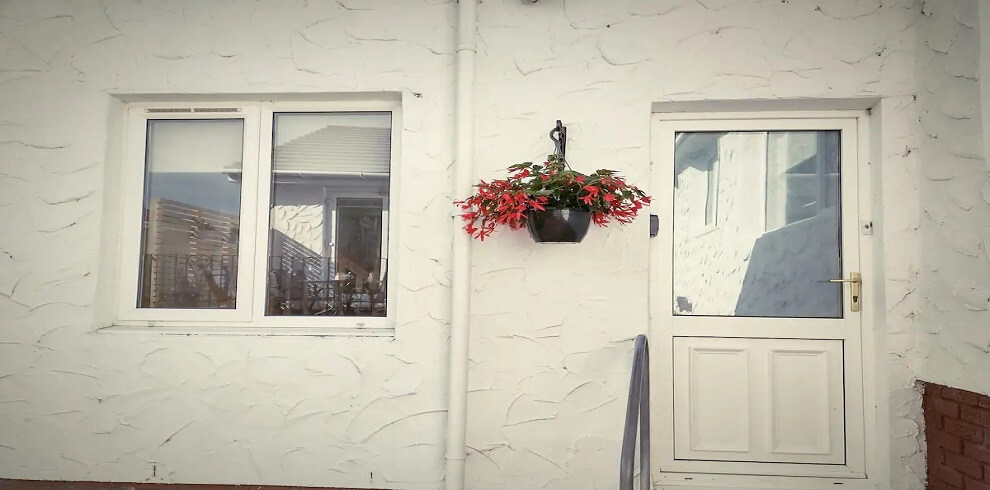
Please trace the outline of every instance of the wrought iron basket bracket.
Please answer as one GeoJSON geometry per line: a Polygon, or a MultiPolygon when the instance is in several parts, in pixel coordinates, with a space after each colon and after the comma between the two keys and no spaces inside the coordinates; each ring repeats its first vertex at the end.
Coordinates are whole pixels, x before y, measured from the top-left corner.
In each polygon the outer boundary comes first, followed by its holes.
{"type": "Polygon", "coordinates": [[[565,126],[562,124],[561,120],[556,120],[556,126],[549,132],[550,139],[554,142],[555,150],[555,154],[560,156],[562,160],[566,162],[566,135],[567,131],[565,126]]]}

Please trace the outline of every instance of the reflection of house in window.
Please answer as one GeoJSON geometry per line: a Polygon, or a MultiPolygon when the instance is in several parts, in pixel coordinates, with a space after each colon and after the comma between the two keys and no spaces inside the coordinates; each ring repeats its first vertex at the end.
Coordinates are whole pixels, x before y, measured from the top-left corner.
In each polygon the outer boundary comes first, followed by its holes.
{"type": "Polygon", "coordinates": [[[705,231],[717,226],[720,171],[720,138],[726,133],[706,132],[679,133],[676,138],[675,147],[676,161],[675,178],[679,203],[684,207],[683,214],[700,217],[704,220],[692,221],[692,227],[695,232],[705,231]]]}
{"type": "Polygon", "coordinates": [[[705,206],[705,223],[706,227],[712,227],[717,226],[717,218],[718,198],[719,166],[720,168],[717,149],[715,153],[715,158],[709,160],[708,167],[706,170],[707,176],[707,193],[705,206]]]}
{"type": "Polygon", "coordinates": [[[382,261],[383,227],[383,200],[379,198],[338,198],[336,202],[336,234],[338,238],[335,250],[336,263],[338,268],[355,277],[356,281],[375,280],[381,276],[383,265],[382,261]]]}
{"type": "Polygon", "coordinates": [[[141,306],[156,308],[232,308],[234,304],[237,270],[238,246],[238,216],[167,199],[153,199],[147,217],[148,229],[146,237],[147,254],[142,262],[144,267],[141,306]]]}
{"type": "Polygon", "coordinates": [[[821,280],[841,276],[838,207],[839,131],[793,131],[787,132],[741,131],[680,133],[676,136],[673,241],[673,311],[679,315],[819,317],[831,318],[841,314],[841,287],[821,280]]]}
{"type": "Polygon", "coordinates": [[[391,128],[389,113],[281,113],[275,115],[275,138],[273,152],[273,184],[270,217],[271,251],[267,310],[269,315],[346,315],[385,316],[385,283],[387,279],[388,208],[391,128]]]}
{"type": "Polygon", "coordinates": [[[236,299],[241,190],[237,177],[242,167],[243,121],[239,119],[148,119],[147,126],[145,185],[143,203],[142,253],[137,306],[141,308],[234,308],[236,299]]]}
{"type": "Polygon", "coordinates": [[[767,132],[766,230],[769,231],[816,216],[824,210],[836,206],[839,196],[839,131],[789,131],[789,132],[767,132]]]}

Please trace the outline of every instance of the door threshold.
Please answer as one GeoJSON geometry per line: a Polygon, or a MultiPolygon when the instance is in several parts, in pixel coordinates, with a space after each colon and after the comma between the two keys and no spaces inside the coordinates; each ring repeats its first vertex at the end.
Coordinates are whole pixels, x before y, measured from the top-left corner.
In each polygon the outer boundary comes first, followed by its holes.
{"type": "Polygon", "coordinates": [[[847,490],[875,490],[879,488],[876,483],[868,479],[854,478],[811,477],[789,476],[767,476],[724,474],[685,473],[663,473],[654,478],[653,486],[654,490],[679,489],[689,488],[693,490],[737,490],[741,489],[754,490],[820,490],[824,489],[847,490]]]}

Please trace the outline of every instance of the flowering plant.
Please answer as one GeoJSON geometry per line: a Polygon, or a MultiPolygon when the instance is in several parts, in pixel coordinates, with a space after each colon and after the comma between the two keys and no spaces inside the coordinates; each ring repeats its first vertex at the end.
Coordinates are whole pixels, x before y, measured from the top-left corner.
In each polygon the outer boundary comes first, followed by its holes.
{"type": "Polygon", "coordinates": [[[542,164],[524,162],[508,167],[509,177],[488,182],[481,180],[474,195],[454,203],[464,212],[460,215],[465,222],[464,228],[472,237],[483,240],[494,232],[497,225],[506,225],[511,229],[518,229],[526,226],[529,212],[558,208],[564,208],[590,212],[592,221],[597,225],[604,226],[613,220],[623,224],[631,223],[642,207],[650,203],[650,198],[640,189],[627,183],[612,170],[600,169],[589,175],[571,170],[559,154],[553,154],[542,164]]]}

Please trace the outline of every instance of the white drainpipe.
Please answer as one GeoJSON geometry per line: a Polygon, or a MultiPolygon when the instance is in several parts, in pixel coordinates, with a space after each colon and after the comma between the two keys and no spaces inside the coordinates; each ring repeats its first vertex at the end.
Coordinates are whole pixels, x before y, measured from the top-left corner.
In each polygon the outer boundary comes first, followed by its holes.
{"type": "MultiPolygon", "coordinates": [[[[470,256],[472,238],[460,229],[461,221],[455,215],[452,248],[452,267],[449,368],[449,395],[447,419],[446,463],[445,490],[461,490],[464,486],[465,474],[468,373],[471,263],[470,256]]],[[[455,198],[465,198],[471,193],[473,173],[474,129],[474,80],[476,45],[476,0],[459,0],[456,54],[456,69],[454,194],[455,198]]]]}

